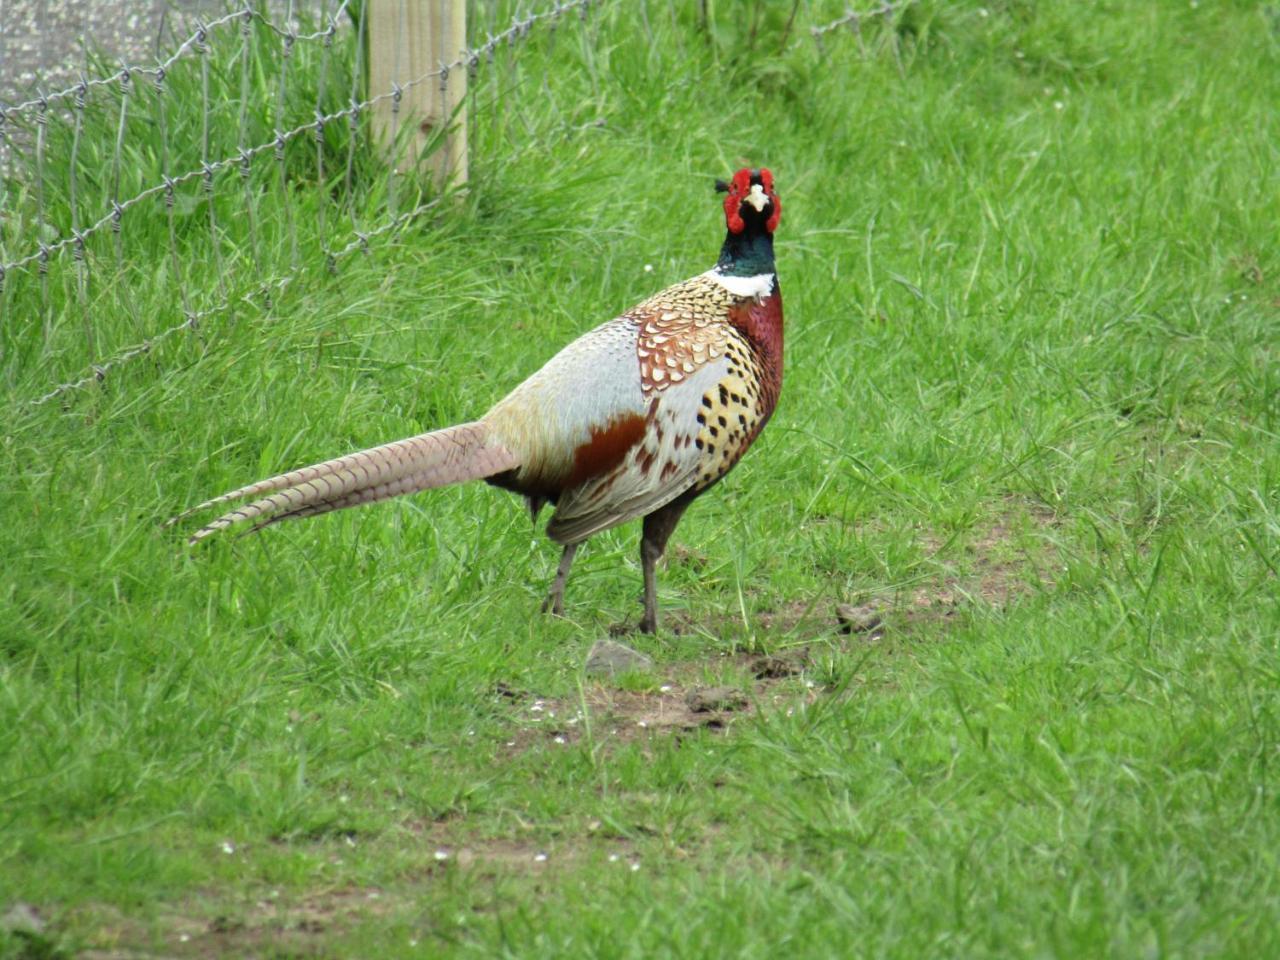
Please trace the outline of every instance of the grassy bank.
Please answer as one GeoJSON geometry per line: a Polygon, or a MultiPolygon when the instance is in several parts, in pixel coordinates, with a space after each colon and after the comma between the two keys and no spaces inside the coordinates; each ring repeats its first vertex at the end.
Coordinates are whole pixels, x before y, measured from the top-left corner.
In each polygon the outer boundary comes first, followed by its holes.
{"type": "MultiPolygon", "coordinates": [[[[35,904],[49,923],[39,936],[9,935],[5,951],[139,950],[164,955],[764,956],[1268,956],[1280,949],[1280,816],[1276,796],[1280,614],[1280,300],[1277,28],[1253,3],[1199,4],[921,4],[888,30],[828,34],[819,49],[800,20],[779,54],[787,9],[752,18],[716,6],[711,31],[661,5],[610,5],[495,64],[474,105],[475,178],[468,195],[325,271],[326,239],[381,217],[387,182],[358,154],[354,194],[341,192],[347,144],[335,130],[327,181],[308,152],[251,180],[256,245],[234,170],[218,192],[214,243],[205,206],[191,207],[174,277],[162,205],[131,222],[122,278],[90,286],[91,353],[73,268],[53,271],[47,307],[33,278],[6,281],[0,516],[0,901],[35,904]],[[289,467],[475,416],[573,336],[712,262],[723,230],[711,181],[745,161],[773,168],[785,208],[777,246],[787,314],[787,376],[779,413],[741,467],[686,515],[660,583],[664,631],[627,640],[656,660],[655,673],[602,682],[581,672],[587,648],[640,613],[637,525],[596,536],[580,555],[562,621],[535,613],[558,558],[511,496],[479,485],[285,526],[189,554],[162,520],[211,494],[289,467]],[[199,306],[221,303],[219,276],[232,306],[87,388],[35,407],[30,402],[101,355],[180,320],[181,289],[199,306]],[[882,628],[842,634],[835,603],[874,605],[882,628]],[[685,695],[711,685],[740,691],[732,710],[693,711],[685,695]]],[[[94,262],[114,278],[109,235],[94,262]]],[[[401,179],[400,209],[420,196],[401,179]]],[[[10,183],[9,210],[30,210],[10,183]]]]}

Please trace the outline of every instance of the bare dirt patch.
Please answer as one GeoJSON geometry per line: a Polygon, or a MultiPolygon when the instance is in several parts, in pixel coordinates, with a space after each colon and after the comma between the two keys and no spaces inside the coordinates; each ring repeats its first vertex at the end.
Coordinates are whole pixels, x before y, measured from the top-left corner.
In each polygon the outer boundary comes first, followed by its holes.
{"type": "Polygon", "coordinates": [[[713,702],[705,703],[696,699],[700,687],[687,687],[672,679],[661,679],[654,690],[637,691],[612,688],[598,683],[586,688],[579,700],[531,697],[527,702],[516,705],[513,715],[516,728],[506,746],[514,752],[524,752],[536,743],[571,744],[589,738],[596,742],[628,742],[654,734],[705,728],[722,731],[738,717],[752,712],[752,703],[742,690],[737,701],[726,695],[713,702]]]}
{"type": "Polygon", "coordinates": [[[328,938],[363,922],[390,915],[401,905],[379,889],[346,887],[291,896],[274,889],[262,890],[253,899],[230,899],[223,896],[197,897],[179,901],[151,918],[149,924],[102,905],[88,908],[93,917],[80,917],[78,925],[91,925],[97,929],[93,947],[75,954],[87,960],[125,960],[131,958],[256,956],[319,956],[328,938]]]}
{"type": "MultiPolygon", "coordinates": [[[[577,698],[542,698],[500,687],[495,691],[512,709],[513,730],[506,746],[515,755],[542,744],[569,745],[589,737],[595,743],[625,743],[652,736],[702,729],[725,731],[741,719],[768,707],[798,705],[819,696],[822,684],[809,675],[819,653],[847,649],[944,623],[967,605],[978,603],[1001,608],[1053,583],[1037,541],[1060,520],[1045,506],[1013,497],[997,501],[976,523],[949,535],[923,528],[916,535],[927,564],[938,572],[912,586],[847,598],[825,594],[788,601],[754,614],[754,624],[766,650],[730,654],[722,661],[725,675],[736,673],[742,678],[737,687],[706,683],[706,660],[671,663],[659,666],[643,689],[621,689],[606,679],[586,685],[577,698]],[[768,639],[784,641],[770,651],[768,639]]],[[[668,621],[675,633],[719,633],[727,621],[697,621],[671,613],[668,621]]]]}
{"type": "Polygon", "coordinates": [[[701,730],[723,733],[743,719],[769,709],[785,709],[815,700],[820,692],[815,681],[806,677],[813,656],[809,646],[796,646],[771,654],[742,653],[723,658],[724,672],[730,682],[707,683],[703,660],[671,663],[649,678],[644,689],[621,689],[606,680],[585,686],[577,698],[537,697],[531,694],[512,696],[509,690],[498,691],[498,696],[509,704],[513,727],[505,746],[512,756],[537,748],[554,748],[588,741],[598,746],[608,747],[701,730]]]}
{"type": "Polygon", "coordinates": [[[936,624],[950,618],[965,605],[979,603],[1002,609],[1037,591],[1054,586],[1043,542],[1062,521],[1057,514],[1045,505],[1024,498],[1009,496],[993,502],[970,526],[949,532],[920,526],[913,537],[924,556],[922,566],[938,572],[907,588],[894,587],[870,591],[854,600],[883,614],[887,634],[902,626],[936,624]]]}
{"type": "Polygon", "coordinates": [[[401,849],[407,844],[421,849],[421,865],[397,876],[385,886],[318,886],[305,892],[266,887],[233,897],[214,891],[177,900],[144,919],[101,904],[78,909],[76,917],[62,917],[82,929],[93,929],[92,947],[74,955],[95,960],[130,960],[134,958],[297,957],[330,956],[333,940],[369,923],[411,922],[422,925],[422,937],[432,936],[430,922],[422,919],[423,893],[459,877],[477,894],[466,909],[482,912],[502,907],[494,893],[497,879],[514,875],[555,876],[559,871],[577,869],[594,857],[622,870],[639,870],[641,860],[629,840],[607,835],[599,823],[590,824],[586,832],[549,839],[491,838],[468,836],[453,822],[423,821],[407,823],[375,842],[401,849]]]}

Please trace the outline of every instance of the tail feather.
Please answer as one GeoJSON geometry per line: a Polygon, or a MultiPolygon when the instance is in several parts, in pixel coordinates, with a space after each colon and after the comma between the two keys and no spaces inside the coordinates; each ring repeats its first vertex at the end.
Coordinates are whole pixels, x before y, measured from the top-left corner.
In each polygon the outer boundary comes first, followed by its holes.
{"type": "Polygon", "coordinates": [[[401,440],[273,477],[214,498],[171,520],[170,524],[210,506],[267,495],[220,516],[192,534],[188,542],[194,544],[215,533],[242,522],[255,521],[252,531],[282,520],[309,516],[451,484],[489,476],[519,467],[520,459],[491,437],[485,424],[477,421],[401,440]]]}
{"type": "Polygon", "coordinates": [[[322,514],[342,509],[374,503],[430,488],[431,484],[423,485],[424,474],[413,474],[402,478],[352,492],[335,500],[315,503],[284,512],[271,514],[245,531],[246,535],[283,521],[303,518],[322,514]]]}

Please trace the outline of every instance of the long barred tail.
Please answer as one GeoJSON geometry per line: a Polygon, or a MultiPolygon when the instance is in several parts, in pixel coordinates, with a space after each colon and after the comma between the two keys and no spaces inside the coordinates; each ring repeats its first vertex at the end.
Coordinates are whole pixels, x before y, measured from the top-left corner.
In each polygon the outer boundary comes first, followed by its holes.
{"type": "Polygon", "coordinates": [[[520,466],[519,459],[495,439],[483,422],[472,422],[401,440],[273,477],[216,497],[169,521],[170,525],[211,506],[266,495],[219,517],[193,533],[187,541],[192,545],[215,533],[242,522],[252,522],[251,531],[281,521],[320,514],[442,486],[491,476],[520,466]]]}

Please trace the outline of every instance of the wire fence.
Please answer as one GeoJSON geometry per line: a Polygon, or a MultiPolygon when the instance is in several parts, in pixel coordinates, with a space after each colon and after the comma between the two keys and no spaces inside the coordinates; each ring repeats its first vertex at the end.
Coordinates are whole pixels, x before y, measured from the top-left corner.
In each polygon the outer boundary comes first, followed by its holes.
{"type": "MultiPolygon", "coordinates": [[[[519,47],[541,32],[551,43],[560,24],[587,30],[593,10],[616,0],[560,0],[497,24],[493,6],[459,56],[385,90],[368,90],[368,0],[322,0],[315,21],[305,25],[290,0],[282,22],[244,1],[195,27],[167,56],[150,66],[96,64],[75,83],[0,106],[0,351],[10,371],[26,363],[73,370],[74,357],[98,357],[27,402],[34,407],[79,391],[181,334],[199,334],[205,321],[242,308],[269,309],[275,296],[303,273],[334,274],[348,257],[388,238],[441,204],[440,196],[369,148],[372,108],[390,102],[393,119],[406,93],[421,85],[438,84],[442,92],[464,70],[475,107],[475,82],[502,58],[511,65],[519,47]],[[133,342],[104,350],[95,317],[102,310],[135,311],[133,290],[159,284],[172,291],[170,323],[135,315],[133,342]],[[130,239],[167,250],[162,263],[130,257],[130,239]],[[256,281],[248,287],[227,281],[231,265],[250,265],[256,281]],[[275,192],[283,217],[262,217],[263,195],[275,192]]],[[[863,23],[899,13],[905,2],[886,2],[809,29],[821,53],[823,38],[843,28],[860,36],[863,23]]]]}

